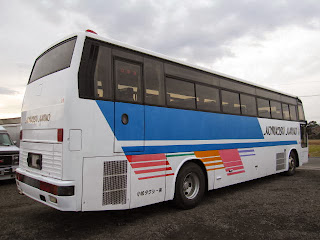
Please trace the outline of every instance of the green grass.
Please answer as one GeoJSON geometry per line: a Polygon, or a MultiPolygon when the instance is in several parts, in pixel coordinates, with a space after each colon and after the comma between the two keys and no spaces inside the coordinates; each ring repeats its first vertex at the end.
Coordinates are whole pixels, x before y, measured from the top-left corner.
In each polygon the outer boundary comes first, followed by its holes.
{"type": "Polygon", "coordinates": [[[320,157],[320,140],[309,140],[309,151],[310,157],[320,157]]]}

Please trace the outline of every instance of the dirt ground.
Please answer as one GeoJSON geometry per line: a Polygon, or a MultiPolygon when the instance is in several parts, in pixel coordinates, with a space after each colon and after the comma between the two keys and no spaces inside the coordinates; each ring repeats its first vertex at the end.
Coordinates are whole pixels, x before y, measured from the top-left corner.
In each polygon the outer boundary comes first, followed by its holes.
{"type": "Polygon", "coordinates": [[[185,211],[174,208],[170,202],[162,203],[136,209],[123,211],[91,212],[78,213],[72,212],[61,212],[43,205],[17,193],[14,181],[8,181],[0,182],[0,239],[129,239],[256,239],[320,239],[320,158],[311,158],[309,164],[299,169],[294,177],[275,175],[209,192],[203,202],[196,208],[185,211]]]}

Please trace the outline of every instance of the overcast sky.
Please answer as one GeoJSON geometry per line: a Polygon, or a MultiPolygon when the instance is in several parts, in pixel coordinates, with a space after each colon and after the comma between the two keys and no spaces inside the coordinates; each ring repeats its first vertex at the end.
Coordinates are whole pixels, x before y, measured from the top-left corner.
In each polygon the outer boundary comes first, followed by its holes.
{"type": "Polygon", "coordinates": [[[301,97],[308,121],[315,120],[320,124],[320,0],[278,0],[274,1],[252,0],[157,0],[153,1],[141,0],[39,0],[11,0],[1,1],[0,10],[0,118],[16,117],[20,115],[23,96],[33,63],[36,57],[51,44],[71,33],[92,29],[102,36],[112,38],[133,45],[144,48],[217,71],[301,97]]]}

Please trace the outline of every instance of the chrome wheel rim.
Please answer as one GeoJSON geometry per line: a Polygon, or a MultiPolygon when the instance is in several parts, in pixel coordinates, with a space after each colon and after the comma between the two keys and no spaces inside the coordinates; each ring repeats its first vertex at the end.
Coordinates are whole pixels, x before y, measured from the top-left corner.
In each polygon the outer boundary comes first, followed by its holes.
{"type": "Polygon", "coordinates": [[[184,179],[183,184],[183,190],[184,194],[187,199],[194,199],[197,195],[199,191],[200,187],[200,182],[199,178],[195,173],[191,172],[192,173],[188,173],[184,179]]]}

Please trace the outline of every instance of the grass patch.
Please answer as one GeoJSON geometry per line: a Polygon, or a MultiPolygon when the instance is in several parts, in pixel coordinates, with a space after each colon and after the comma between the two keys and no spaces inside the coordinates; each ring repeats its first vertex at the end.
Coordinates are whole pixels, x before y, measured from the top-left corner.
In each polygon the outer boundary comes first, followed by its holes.
{"type": "Polygon", "coordinates": [[[320,140],[318,139],[314,140],[314,139],[308,141],[309,143],[309,151],[310,157],[320,157],[320,140]]]}

